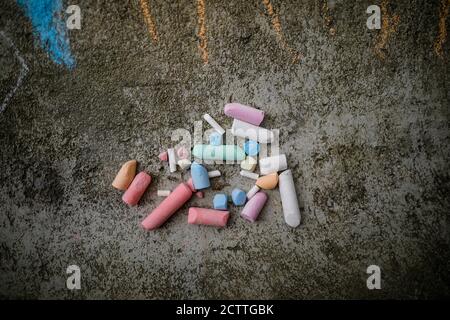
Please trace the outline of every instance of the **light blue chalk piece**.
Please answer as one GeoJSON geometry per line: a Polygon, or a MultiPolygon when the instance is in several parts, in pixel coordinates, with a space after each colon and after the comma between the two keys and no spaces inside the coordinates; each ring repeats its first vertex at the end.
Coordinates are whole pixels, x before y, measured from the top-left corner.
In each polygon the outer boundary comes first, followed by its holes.
{"type": "Polygon", "coordinates": [[[222,140],[223,136],[217,132],[212,132],[209,137],[210,145],[217,146],[222,145],[222,140]]]}
{"type": "Polygon", "coordinates": [[[200,144],[202,145],[195,145],[193,149],[192,153],[195,158],[206,160],[213,160],[218,161],[225,160],[236,161],[240,161],[245,159],[245,153],[239,146],[235,145],[222,145],[218,146],[208,145],[200,144]]]}
{"type": "Polygon", "coordinates": [[[199,190],[204,189],[210,187],[210,182],[207,170],[201,165],[196,162],[193,162],[191,166],[191,175],[192,179],[195,189],[199,190]]]}
{"type": "Polygon", "coordinates": [[[33,27],[34,33],[40,37],[40,44],[43,49],[47,51],[50,57],[55,63],[64,65],[71,69],[75,66],[75,60],[72,55],[66,30],[65,14],[62,0],[17,0],[18,5],[22,7],[26,15],[29,19],[33,27]]]}
{"type": "Polygon", "coordinates": [[[244,151],[247,155],[252,156],[257,156],[260,150],[260,146],[258,142],[251,140],[249,140],[244,143],[244,151]]]}
{"type": "Polygon", "coordinates": [[[227,201],[228,199],[226,194],[220,193],[218,194],[216,194],[213,199],[213,203],[214,209],[219,210],[227,210],[227,201]]]}
{"type": "Polygon", "coordinates": [[[246,193],[242,190],[237,188],[232,191],[232,200],[235,206],[242,206],[245,204],[246,200],[246,193]]]}

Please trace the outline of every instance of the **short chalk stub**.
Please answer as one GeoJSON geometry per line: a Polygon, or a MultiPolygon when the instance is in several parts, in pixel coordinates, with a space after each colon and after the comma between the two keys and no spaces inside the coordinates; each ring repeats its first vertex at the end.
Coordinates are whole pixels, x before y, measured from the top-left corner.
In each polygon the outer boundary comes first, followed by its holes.
{"type": "Polygon", "coordinates": [[[275,171],[275,173],[271,173],[271,174],[259,177],[257,181],[256,180],[256,185],[262,189],[268,190],[273,189],[277,186],[279,179],[278,175],[275,171]]]}
{"type": "Polygon", "coordinates": [[[137,205],[142,196],[151,182],[151,176],[145,172],[141,172],[136,175],[131,184],[127,190],[123,195],[122,200],[127,204],[131,206],[137,205]]]}
{"type": "Polygon", "coordinates": [[[247,192],[247,196],[246,194],[248,200],[250,200],[256,193],[260,191],[260,188],[256,185],[255,185],[247,192]]]}
{"type": "Polygon", "coordinates": [[[127,190],[130,185],[132,182],[135,176],[137,164],[137,160],[131,160],[123,164],[121,168],[117,174],[113,182],[112,181],[112,186],[117,189],[123,191],[127,190]]]}
{"type": "Polygon", "coordinates": [[[287,169],[287,160],[285,154],[282,154],[278,155],[265,158],[260,159],[259,162],[259,166],[261,174],[262,175],[267,175],[275,172],[282,171],[287,169]]]}
{"type": "Polygon", "coordinates": [[[231,195],[233,203],[236,206],[243,206],[246,202],[247,199],[246,194],[243,190],[237,188],[233,189],[233,190],[231,195]]]}
{"type": "Polygon", "coordinates": [[[224,112],[227,116],[243,121],[247,122],[254,125],[259,126],[263,120],[265,115],[264,111],[249,106],[243,105],[239,103],[227,103],[224,108],[224,112]]]}
{"type": "Polygon", "coordinates": [[[191,166],[191,175],[193,183],[195,189],[198,190],[204,189],[210,187],[210,182],[207,170],[201,165],[198,163],[194,161],[191,166]]]}
{"type": "Polygon", "coordinates": [[[242,170],[244,170],[252,172],[255,170],[257,164],[257,160],[254,158],[250,156],[247,156],[245,160],[242,161],[240,165],[242,170]]]}
{"type": "Polygon", "coordinates": [[[182,159],[178,161],[178,166],[183,170],[187,170],[191,165],[191,161],[187,159],[182,159]]]}
{"type": "Polygon", "coordinates": [[[223,135],[225,132],[225,131],[212,117],[208,114],[204,114],[203,116],[204,120],[208,122],[214,130],[216,130],[219,134],[223,135]]]}
{"type": "Polygon", "coordinates": [[[188,223],[191,224],[204,225],[220,227],[225,227],[229,218],[229,212],[225,211],[210,209],[194,207],[190,207],[188,213],[188,223]]]}
{"type": "Polygon", "coordinates": [[[245,219],[251,222],[255,222],[263,208],[267,200],[267,194],[262,191],[260,191],[255,194],[247,203],[243,209],[241,213],[241,216],[245,219]]]}
{"type": "Polygon", "coordinates": [[[176,161],[175,150],[173,148],[169,148],[168,151],[168,157],[170,172],[172,173],[177,171],[176,166],[176,161]]]}
{"type": "Polygon", "coordinates": [[[166,197],[170,195],[171,191],[172,190],[157,190],[157,196],[160,197],[166,197]]]}
{"type": "Polygon", "coordinates": [[[251,171],[241,170],[240,173],[241,176],[246,177],[251,179],[256,180],[260,177],[259,176],[257,173],[249,172],[251,171]]]}
{"type": "Polygon", "coordinates": [[[286,170],[279,175],[279,188],[282,205],[284,218],[286,223],[290,226],[295,228],[299,225],[301,221],[301,217],[299,205],[292,174],[291,170],[286,170]]]}
{"type": "Polygon", "coordinates": [[[244,152],[249,156],[253,157],[258,155],[260,150],[260,146],[258,142],[251,140],[249,140],[244,143],[244,152]]]}
{"type": "Polygon", "coordinates": [[[223,135],[218,132],[212,132],[209,137],[209,139],[210,145],[217,146],[222,145],[223,143],[223,135]]]}
{"type": "Polygon", "coordinates": [[[208,174],[209,178],[213,178],[222,176],[221,175],[221,172],[218,170],[212,170],[214,171],[209,171],[208,174]]]}
{"type": "Polygon", "coordinates": [[[220,193],[218,194],[216,194],[213,199],[213,205],[214,209],[219,210],[227,210],[228,208],[228,198],[226,194],[220,193]]]}

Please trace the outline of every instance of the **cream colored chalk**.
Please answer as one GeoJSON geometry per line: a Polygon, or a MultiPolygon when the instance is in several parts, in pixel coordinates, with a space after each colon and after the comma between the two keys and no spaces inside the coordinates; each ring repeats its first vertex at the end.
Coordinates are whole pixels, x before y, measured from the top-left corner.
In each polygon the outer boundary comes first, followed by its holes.
{"type": "Polygon", "coordinates": [[[176,172],[176,161],[175,152],[173,148],[170,148],[166,151],[168,152],[168,156],[170,171],[171,173],[176,172]]]}
{"type": "Polygon", "coordinates": [[[188,169],[191,165],[191,161],[188,159],[182,159],[178,161],[178,166],[183,170],[184,170],[188,169]]]}
{"type": "Polygon", "coordinates": [[[157,190],[157,196],[162,197],[166,197],[170,195],[171,191],[169,190],[157,190]]]}
{"type": "Polygon", "coordinates": [[[219,177],[221,176],[221,172],[219,170],[215,170],[213,171],[209,171],[208,173],[208,177],[211,178],[219,177]]]}
{"type": "Polygon", "coordinates": [[[240,173],[240,175],[251,179],[257,180],[259,177],[260,176],[256,173],[250,172],[251,171],[241,170],[240,173]]]}
{"type": "Polygon", "coordinates": [[[247,156],[245,160],[242,161],[240,165],[241,167],[241,169],[252,172],[255,170],[257,164],[257,160],[254,158],[250,156],[247,156]]]}

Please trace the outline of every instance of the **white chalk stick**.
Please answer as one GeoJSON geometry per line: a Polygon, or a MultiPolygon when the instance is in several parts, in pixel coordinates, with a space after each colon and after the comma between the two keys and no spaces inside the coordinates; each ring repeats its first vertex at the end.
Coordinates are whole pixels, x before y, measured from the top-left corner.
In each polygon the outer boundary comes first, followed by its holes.
{"type": "Polygon", "coordinates": [[[234,118],[231,130],[233,135],[245,138],[263,143],[270,143],[274,140],[274,136],[273,132],[267,129],[248,123],[235,119],[234,118]]]}
{"type": "Polygon", "coordinates": [[[208,177],[211,178],[219,177],[221,176],[221,172],[219,170],[216,170],[208,172],[208,177]]]}
{"type": "Polygon", "coordinates": [[[292,227],[296,227],[300,224],[301,216],[299,206],[292,174],[291,170],[286,170],[279,175],[279,190],[281,198],[282,205],[285,222],[292,227]]]}
{"type": "Polygon", "coordinates": [[[176,161],[175,152],[173,148],[170,148],[166,151],[168,152],[168,156],[170,171],[171,173],[176,172],[176,161]]]}
{"type": "Polygon", "coordinates": [[[188,159],[182,159],[178,161],[178,166],[183,170],[188,169],[191,165],[191,161],[188,159]]]}
{"type": "Polygon", "coordinates": [[[240,175],[251,179],[257,180],[259,177],[260,176],[256,173],[251,172],[246,170],[241,170],[240,173],[240,175]]]}
{"type": "Polygon", "coordinates": [[[246,194],[248,200],[249,200],[261,189],[256,185],[255,185],[247,192],[247,196],[246,194]]]}
{"type": "Polygon", "coordinates": [[[284,154],[280,154],[280,155],[264,158],[259,160],[259,164],[260,170],[261,175],[268,175],[268,174],[280,171],[287,169],[287,160],[285,155],[284,154]]]}
{"type": "Polygon", "coordinates": [[[157,190],[157,196],[162,197],[166,197],[170,195],[171,191],[169,190],[157,190]]]}
{"type": "Polygon", "coordinates": [[[220,134],[222,135],[226,132],[225,131],[209,114],[204,114],[203,117],[211,126],[214,129],[220,134]]]}

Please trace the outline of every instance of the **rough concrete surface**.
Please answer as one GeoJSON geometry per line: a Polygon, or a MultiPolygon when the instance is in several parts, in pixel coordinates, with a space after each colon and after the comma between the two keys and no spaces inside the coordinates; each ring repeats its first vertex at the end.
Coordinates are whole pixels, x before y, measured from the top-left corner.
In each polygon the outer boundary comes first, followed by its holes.
{"type": "MultiPolygon", "coordinates": [[[[271,1],[282,27],[285,43],[304,55],[299,63],[292,63],[291,55],[275,32],[263,0],[206,0],[206,29],[209,63],[204,66],[198,46],[197,1],[149,1],[160,40],[153,44],[137,1],[81,1],[82,29],[69,31],[71,49],[77,63],[73,71],[53,63],[39,43],[28,20],[14,0],[3,0],[0,5],[0,29],[12,40],[30,69],[25,79],[0,116],[0,298],[104,298],[108,299],[165,298],[285,299],[344,298],[433,298],[450,296],[449,174],[449,43],[444,43],[442,59],[432,49],[438,33],[440,1],[391,1],[388,12],[399,16],[398,28],[388,36],[383,60],[373,52],[380,32],[366,28],[367,7],[379,1],[337,1],[327,21],[321,1],[271,1]],[[157,159],[160,151],[172,146],[171,131],[182,127],[193,133],[194,122],[207,112],[228,129],[232,121],[222,113],[224,103],[236,101],[266,110],[265,127],[280,129],[280,149],[285,152],[294,175],[303,216],[301,226],[293,230],[284,223],[278,190],[269,191],[269,201],[256,224],[251,224],[239,217],[239,209],[234,207],[227,229],[187,225],[187,207],[193,205],[211,207],[215,191],[230,192],[234,186],[250,189],[252,181],[239,176],[237,166],[207,166],[223,171],[203,199],[194,198],[159,230],[146,232],[138,224],[160,201],[155,190],[172,188],[190,175],[179,171],[169,175],[168,166],[157,159]],[[132,158],[139,160],[139,170],[148,170],[155,179],[138,206],[129,209],[110,185],[121,164],[132,158]],[[81,290],[66,289],[66,268],[73,263],[81,268],[81,290]],[[374,264],[381,267],[382,290],[367,290],[367,266],[374,264]]],[[[21,67],[10,47],[0,40],[0,100],[13,88],[21,67]]]]}

